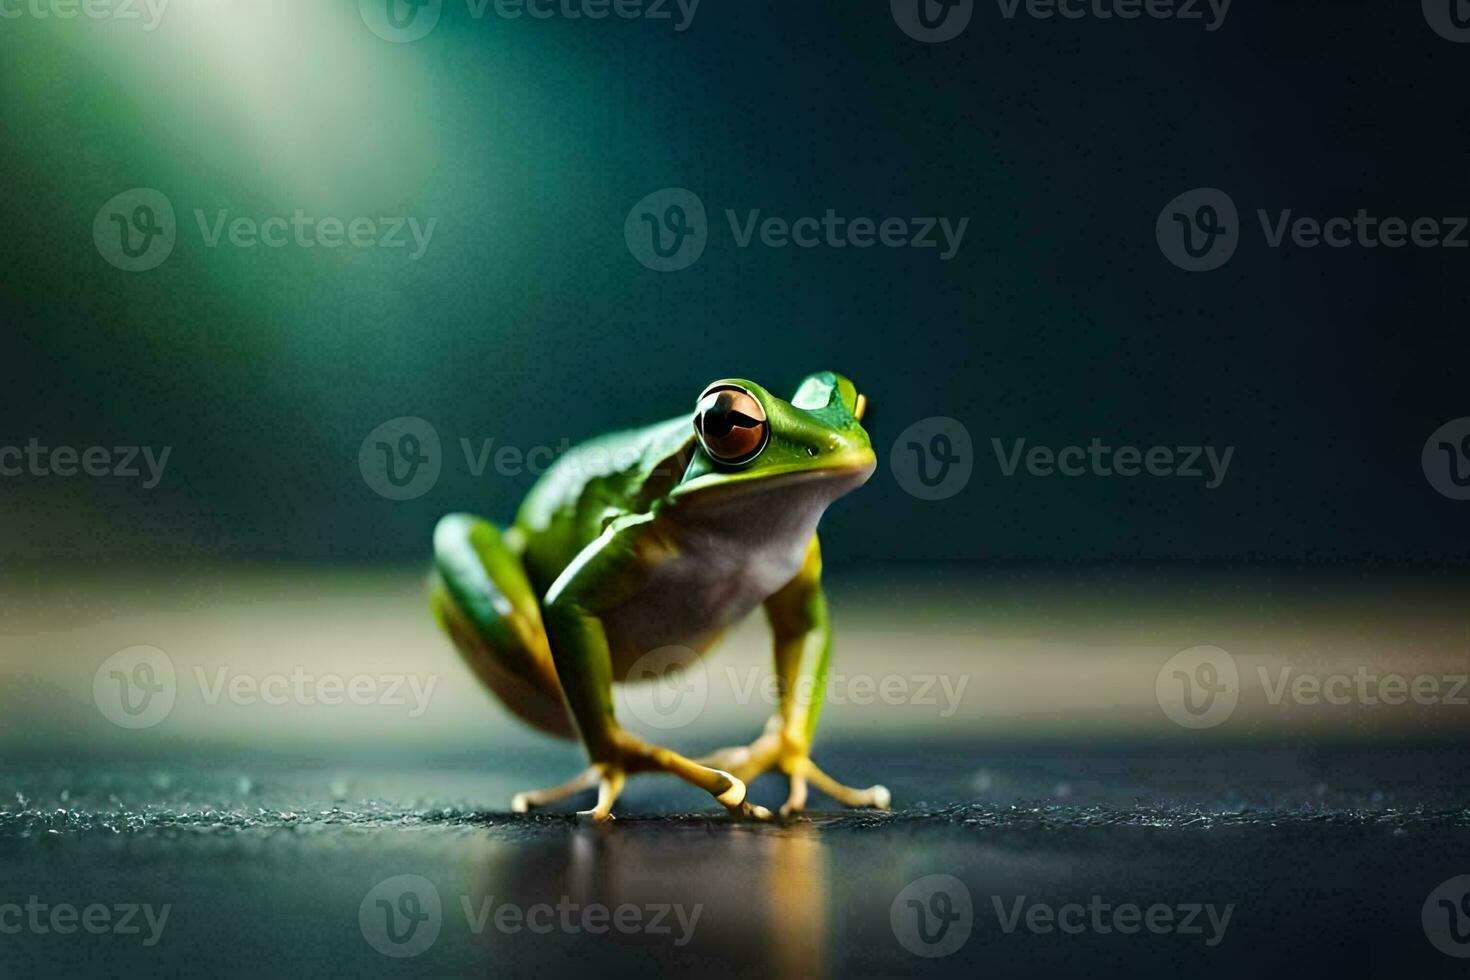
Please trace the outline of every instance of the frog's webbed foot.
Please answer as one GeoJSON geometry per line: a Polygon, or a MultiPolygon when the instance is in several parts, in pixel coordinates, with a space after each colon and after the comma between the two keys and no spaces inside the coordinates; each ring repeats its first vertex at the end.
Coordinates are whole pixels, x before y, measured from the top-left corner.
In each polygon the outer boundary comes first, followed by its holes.
{"type": "Polygon", "coordinates": [[[885,786],[877,785],[864,789],[853,788],[838,782],[815,765],[800,740],[783,736],[776,718],[763,734],[749,745],[721,749],[700,759],[700,763],[729,771],[736,778],[748,783],[765,772],[778,770],[786,774],[789,780],[788,798],[780,809],[780,815],[785,818],[801,812],[806,808],[809,784],[847,807],[888,809],[891,804],[891,795],[885,786]]]}

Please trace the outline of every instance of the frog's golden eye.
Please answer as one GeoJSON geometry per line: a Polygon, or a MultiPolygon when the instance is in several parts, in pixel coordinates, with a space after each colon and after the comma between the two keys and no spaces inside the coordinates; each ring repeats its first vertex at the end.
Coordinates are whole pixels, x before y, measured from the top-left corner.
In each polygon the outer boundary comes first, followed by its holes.
{"type": "Polygon", "coordinates": [[[723,464],[734,465],[750,461],[763,450],[769,439],[769,423],[762,404],[745,388],[730,383],[717,383],[707,388],[698,401],[694,417],[694,426],[701,445],[712,458],[723,464]]]}

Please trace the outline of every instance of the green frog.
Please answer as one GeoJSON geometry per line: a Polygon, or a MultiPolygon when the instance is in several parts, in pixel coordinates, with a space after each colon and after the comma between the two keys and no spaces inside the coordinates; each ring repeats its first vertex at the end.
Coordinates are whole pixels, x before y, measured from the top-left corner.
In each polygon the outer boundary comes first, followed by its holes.
{"type": "Polygon", "coordinates": [[[810,758],[831,656],[832,636],[816,527],[828,504],[869,480],[877,461],[861,421],[867,402],[850,380],[830,371],[807,376],[788,403],[749,379],[724,379],[704,387],[691,414],[593,439],[563,455],[536,481],[507,530],[467,513],[447,515],[435,527],[431,604],[436,617],[480,680],[519,718],[546,733],[581,740],[590,759],[588,768],[560,786],[516,794],[511,808],[520,813],[598,787],[596,805],[580,816],[607,821],[628,774],[666,772],[706,791],[735,816],[770,820],[770,811],[747,800],[747,783],[766,771],[779,770],[790,780],[782,817],[804,810],[810,785],[847,806],[888,808],[891,794],[883,787],[851,788],[826,775],[810,758]],[[772,630],[778,708],[756,740],[694,760],[634,736],[619,725],[611,685],[624,681],[649,652],[677,646],[702,657],[737,620],[762,605],[772,630]]]}

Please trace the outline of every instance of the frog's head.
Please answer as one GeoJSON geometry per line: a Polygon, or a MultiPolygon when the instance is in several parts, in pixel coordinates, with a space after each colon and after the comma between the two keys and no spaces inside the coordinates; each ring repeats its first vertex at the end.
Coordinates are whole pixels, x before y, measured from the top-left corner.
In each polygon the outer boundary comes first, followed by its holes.
{"type": "Polygon", "coordinates": [[[877,465],[869,438],[860,423],[867,402],[850,380],[831,371],[807,376],[788,403],[752,381],[728,378],[708,385],[697,398],[692,420],[696,440],[693,455],[674,495],[680,497],[715,490],[753,490],[792,483],[822,480],[828,484],[832,499],[864,483],[877,465]]]}

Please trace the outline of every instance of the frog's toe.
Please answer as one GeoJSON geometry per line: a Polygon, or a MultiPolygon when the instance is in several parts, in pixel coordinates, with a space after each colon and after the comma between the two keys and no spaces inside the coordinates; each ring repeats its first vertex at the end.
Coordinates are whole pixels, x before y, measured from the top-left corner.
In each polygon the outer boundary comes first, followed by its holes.
{"type": "Polygon", "coordinates": [[[730,782],[729,788],[722,792],[716,794],[716,800],[725,806],[732,817],[759,820],[772,820],[774,815],[768,809],[747,799],[747,787],[744,781],[728,773],[714,770],[730,782]]]}
{"type": "Polygon", "coordinates": [[[772,812],[765,807],[744,800],[740,805],[728,808],[732,817],[762,821],[769,821],[774,819],[772,812]]]}
{"type": "Polygon", "coordinates": [[[790,786],[787,801],[780,807],[779,814],[783,819],[791,817],[804,811],[808,796],[807,782],[804,772],[796,771],[789,776],[790,786]]]}
{"type": "Polygon", "coordinates": [[[717,801],[728,808],[735,808],[741,806],[745,801],[747,790],[746,784],[741,780],[727,772],[716,769],[712,771],[724,780],[724,789],[711,790],[717,801]]]}
{"type": "Polygon", "coordinates": [[[511,807],[513,812],[524,813],[534,808],[553,804],[597,785],[601,776],[601,771],[594,765],[564,783],[545,789],[516,793],[512,800],[511,807]]]}
{"type": "Polygon", "coordinates": [[[625,772],[621,767],[593,766],[592,771],[600,776],[598,799],[597,803],[592,809],[578,812],[578,817],[592,822],[601,823],[613,819],[612,808],[625,783],[625,772]]]}
{"type": "Polygon", "coordinates": [[[850,808],[874,808],[887,811],[891,805],[891,794],[885,786],[877,785],[862,789],[847,786],[836,781],[808,760],[805,770],[812,784],[822,792],[850,808]]]}

